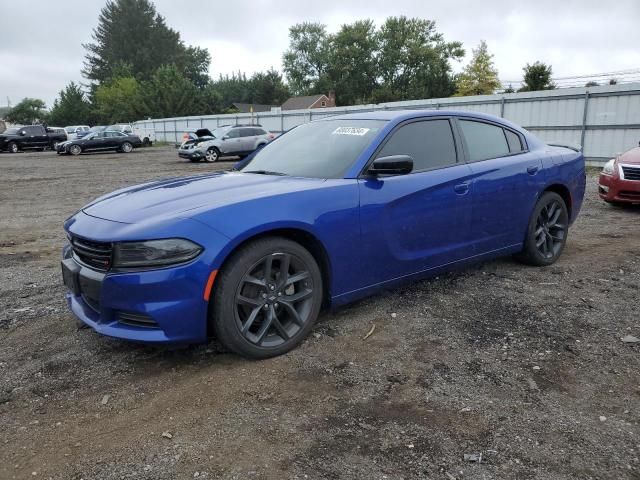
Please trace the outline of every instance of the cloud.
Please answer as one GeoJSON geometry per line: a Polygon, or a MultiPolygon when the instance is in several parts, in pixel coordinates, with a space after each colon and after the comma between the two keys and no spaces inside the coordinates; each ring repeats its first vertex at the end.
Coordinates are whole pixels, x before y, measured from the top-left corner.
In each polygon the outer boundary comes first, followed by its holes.
{"type": "MultiPolygon", "coordinates": [[[[606,2],[599,0],[570,1],[542,0],[525,3],[501,0],[483,2],[472,0],[451,1],[389,0],[304,2],[297,0],[236,0],[228,2],[156,0],[156,7],[171,27],[179,31],[186,43],[208,48],[213,58],[210,73],[215,77],[240,70],[249,74],[272,67],[280,69],[282,54],[288,45],[288,27],[296,22],[311,21],[325,23],[330,31],[336,31],[342,24],[371,17],[379,26],[387,16],[402,15],[433,19],[447,40],[462,40],[467,51],[467,58],[454,68],[460,71],[481,39],[486,40],[502,80],[521,79],[523,65],[538,60],[552,64],[555,76],[567,76],[640,67],[640,28],[640,2],[633,0],[606,2]]],[[[92,29],[97,25],[99,10],[94,2],[83,0],[67,0],[63,2],[38,2],[36,16],[31,9],[14,8],[14,2],[1,2],[0,17],[5,19],[0,35],[0,106],[8,95],[14,103],[26,96],[42,98],[50,106],[58,92],[70,81],[83,81],[80,71],[85,53],[82,44],[90,41],[92,29]]]]}

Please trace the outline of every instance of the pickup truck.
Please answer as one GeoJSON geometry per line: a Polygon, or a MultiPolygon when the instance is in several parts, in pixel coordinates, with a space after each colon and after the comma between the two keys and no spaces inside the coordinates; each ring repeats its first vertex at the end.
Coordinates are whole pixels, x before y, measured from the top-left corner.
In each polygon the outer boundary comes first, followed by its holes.
{"type": "Polygon", "coordinates": [[[67,140],[66,134],[57,130],[46,128],[41,125],[30,125],[32,126],[14,127],[5,130],[0,136],[0,151],[8,151],[11,153],[16,153],[20,150],[33,149],[43,149],[51,148],[55,150],[58,144],[67,140]]]}

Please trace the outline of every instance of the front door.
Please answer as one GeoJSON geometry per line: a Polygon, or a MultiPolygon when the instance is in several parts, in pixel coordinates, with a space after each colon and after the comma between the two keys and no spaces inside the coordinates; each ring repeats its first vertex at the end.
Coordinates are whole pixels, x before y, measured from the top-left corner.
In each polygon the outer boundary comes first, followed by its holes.
{"type": "Polygon", "coordinates": [[[362,267],[363,287],[389,281],[461,260],[471,255],[469,245],[469,228],[471,216],[471,172],[469,166],[459,161],[458,148],[453,132],[451,121],[447,117],[405,123],[394,130],[374,157],[378,158],[391,155],[410,155],[414,161],[414,171],[406,175],[359,179],[363,263],[362,267]]]}

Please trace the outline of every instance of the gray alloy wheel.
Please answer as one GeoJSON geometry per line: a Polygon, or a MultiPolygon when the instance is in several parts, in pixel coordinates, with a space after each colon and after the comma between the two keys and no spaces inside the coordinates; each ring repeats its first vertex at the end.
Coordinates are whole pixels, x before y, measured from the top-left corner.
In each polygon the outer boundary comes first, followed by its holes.
{"type": "Polygon", "coordinates": [[[309,334],[319,314],[323,296],[322,276],[314,257],[302,246],[288,239],[277,237],[269,237],[249,243],[229,259],[215,281],[213,303],[210,320],[219,341],[226,347],[236,353],[251,358],[266,358],[282,354],[294,348],[309,334]]]}
{"type": "Polygon", "coordinates": [[[19,150],[17,143],[13,142],[10,142],[8,146],[8,151],[11,153],[17,153],[19,150]]]}
{"type": "Polygon", "coordinates": [[[73,155],[75,156],[80,154],[82,152],[82,148],[78,145],[75,145],[75,144],[70,147],[69,148],[69,152],[73,155]]]}
{"type": "Polygon", "coordinates": [[[132,144],[128,142],[124,142],[121,147],[122,152],[126,153],[130,153],[133,149],[133,148],[132,144]]]}
{"type": "Polygon", "coordinates": [[[569,218],[568,210],[562,197],[555,192],[545,192],[538,201],[531,217],[523,251],[517,256],[520,260],[531,265],[540,266],[552,265],[560,256],[567,241],[569,218]]]}
{"type": "Polygon", "coordinates": [[[215,162],[219,159],[220,155],[220,154],[219,150],[215,147],[210,147],[206,152],[205,156],[204,158],[206,162],[211,163],[215,162]]]}

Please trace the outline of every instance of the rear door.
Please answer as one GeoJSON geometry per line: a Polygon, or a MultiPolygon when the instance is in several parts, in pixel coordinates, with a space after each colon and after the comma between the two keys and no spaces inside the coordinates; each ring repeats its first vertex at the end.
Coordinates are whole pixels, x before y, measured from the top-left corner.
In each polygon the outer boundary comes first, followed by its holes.
{"type": "Polygon", "coordinates": [[[475,253],[480,254],[514,246],[523,242],[529,219],[540,191],[544,184],[541,160],[537,155],[528,151],[524,136],[514,130],[486,121],[473,120],[460,117],[457,121],[464,142],[467,160],[473,174],[473,201],[471,227],[475,253]]]}
{"type": "Polygon", "coordinates": [[[364,286],[392,280],[454,262],[470,256],[468,247],[471,215],[470,168],[464,161],[449,118],[440,118],[406,122],[394,130],[373,158],[394,155],[410,155],[414,161],[414,170],[411,174],[385,177],[360,179],[361,219],[364,286]]]}

